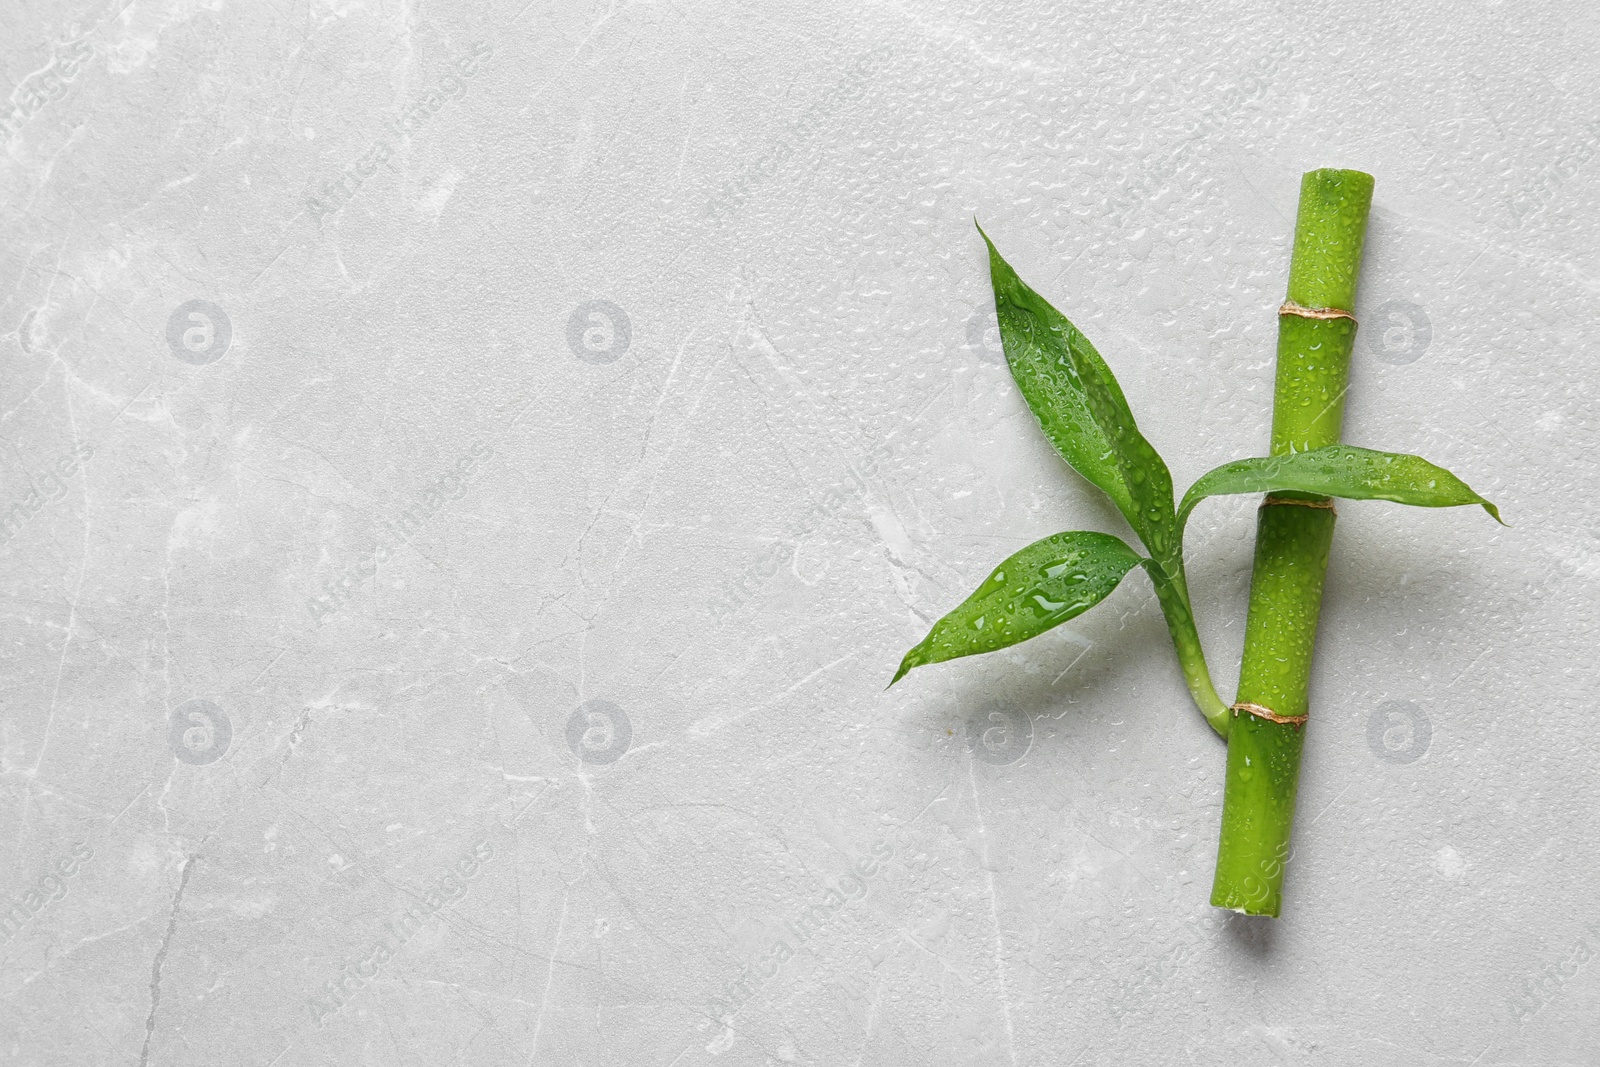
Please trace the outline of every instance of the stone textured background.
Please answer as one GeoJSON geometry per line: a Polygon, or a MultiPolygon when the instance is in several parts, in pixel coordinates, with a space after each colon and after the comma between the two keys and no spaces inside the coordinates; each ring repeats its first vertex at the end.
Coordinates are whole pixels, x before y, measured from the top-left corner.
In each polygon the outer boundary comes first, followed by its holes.
{"type": "MultiPolygon", "coordinates": [[[[33,1065],[1358,1064],[1593,1064],[1600,1044],[1600,840],[1596,834],[1597,384],[1600,14],[1583,3],[980,3],[118,3],[9,4],[0,15],[4,215],[0,230],[0,575],[0,905],[0,1062],[33,1065]],[[1083,619],[1009,652],[926,669],[884,692],[899,655],[1010,551],[1060,528],[1121,530],[1119,518],[1052,454],[999,356],[976,215],[1022,273],[1098,342],[1179,483],[1266,446],[1273,347],[1301,171],[1354,166],[1377,176],[1346,440],[1441,461],[1502,505],[1509,530],[1476,511],[1344,505],[1332,568],[1285,918],[1249,921],[1208,907],[1224,751],[1191,707],[1142,576],[1083,619]]],[[[1242,634],[1254,501],[1208,503],[1192,526],[1193,584],[1216,676],[1230,695],[1242,634]]]]}

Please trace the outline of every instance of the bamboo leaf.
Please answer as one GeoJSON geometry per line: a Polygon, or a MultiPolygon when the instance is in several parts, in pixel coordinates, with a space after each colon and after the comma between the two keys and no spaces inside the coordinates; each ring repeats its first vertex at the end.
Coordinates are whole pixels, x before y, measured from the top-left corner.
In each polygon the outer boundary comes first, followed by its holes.
{"type": "Polygon", "coordinates": [[[1445,507],[1478,504],[1504,526],[1496,507],[1447,470],[1415,455],[1381,452],[1342,444],[1283,456],[1246,459],[1222,465],[1199,478],[1185,494],[1179,514],[1181,526],[1201,500],[1211,496],[1262,492],[1291,491],[1351,499],[1381,499],[1414,506],[1445,507]]]}
{"type": "MultiPolygon", "coordinates": [[[[1107,494],[1125,515],[1132,502],[1107,436],[1094,419],[1073,359],[1068,353],[1067,338],[1083,337],[1058,311],[1021,280],[979,226],[989,252],[991,277],[1003,349],[1015,382],[1050,442],[1076,471],[1107,494]]],[[[1084,338],[1083,343],[1094,361],[1100,358],[1084,338]]]]}
{"type": "Polygon", "coordinates": [[[1090,342],[1076,327],[1018,276],[979,227],[989,250],[991,275],[1002,342],[1013,377],[1049,439],[1073,468],[1109,495],[1155,559],[1170,569],[1179,550],[1171,477],[1163,460],[1139,431],[1116,378],[1090,342]]]}
{"type": "Polygon", "coordinates": [[[925,638],[907,653],[890,685],[900,680],[911,668],[1007,647],[1040,634],[1088,610],[1111,593],[1128,571],[1141,562],[1141,557],[1121,539],[1104,533],[1076,531],[1055,534],[1032,544],[1007,558],[963,603],[935,623],[925,638]]]}

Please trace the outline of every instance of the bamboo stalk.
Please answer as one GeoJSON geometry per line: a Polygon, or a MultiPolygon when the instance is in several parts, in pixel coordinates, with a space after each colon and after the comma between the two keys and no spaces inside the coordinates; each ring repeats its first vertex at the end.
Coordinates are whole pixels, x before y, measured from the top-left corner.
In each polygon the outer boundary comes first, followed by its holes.
{"type": "MultiPolygon", "coordinates": [[[[1260,510],[1240,682],[1229,731],[1222,825],[1211,904],[1249,914],[1279,916],[1308,710],[1310,669],[1335,518],[1330,499],[1306,494],[1268,494],[1260,510]]],[[[1325,169],[1303,175],[1287,296],[1280,313],[1271,454],[1278,455],[1338,444],[1356,324],[1352,314],[1373,187],[1372,176],[1357,171],[1325,169]]]]}
{"type": "Polygon", "coordinates": [[[1227,737],[1229,729],[1229,708],[1218,695],[1211,679],[1194,619],[1185,575],[1179,560],[1177,576],[1168,575],[1165,568],[1151,560],[1147,566],[1157,598],[1167,622],[1184,678],[1193,699],[1207,721],[1220,736],[1227,737]]]}

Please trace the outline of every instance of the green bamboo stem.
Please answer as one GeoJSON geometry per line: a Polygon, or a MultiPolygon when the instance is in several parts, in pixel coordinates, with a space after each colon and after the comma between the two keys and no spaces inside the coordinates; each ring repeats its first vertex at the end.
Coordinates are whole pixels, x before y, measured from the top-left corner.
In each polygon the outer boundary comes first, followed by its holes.
{"type": "MultiPolygon", "coordinates": [[[[1258,531],[1238,696],[1229,730],[1222,827],[1211,904],[1249,914],[1279,916],[1305,729],[1311,662],[1335,517],[1329,499],[1308,494],[1268,494],[1258,514],[1258,531]]],[[[1278,455],[1338,444],[1356,324],[1352,316],[1373,186],[1372,176],[1357,171],[1322,169],[1303,175],[1285,311],[1280,313],[1271,454],[1278,455]],[[1303,312],[1327,308],[1345,315],[1317,318],[1303,312]]]]}
{"type": "Polygon", "coordinates": [[[1186,683],[1193,699],[1207,721],[1220,736],[1226,737],[1229,730],[1229,709],[1217,693],[1208,670],[1194,619],[1185,577],[1179,560],[1177,576],[1169,577],[1162,566],[1152,559],[1146,566],[1169,629],[1186,683]]]}

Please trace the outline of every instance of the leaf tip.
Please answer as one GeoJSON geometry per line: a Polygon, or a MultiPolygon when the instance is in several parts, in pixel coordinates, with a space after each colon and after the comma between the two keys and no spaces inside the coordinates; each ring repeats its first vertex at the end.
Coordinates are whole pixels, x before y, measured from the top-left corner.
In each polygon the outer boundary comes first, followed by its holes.
{"type": "Polygon", "coordinates": [[[1000,259],[998,251],[994,243],[975,216],[973,220],[976,229],[984,241],[989,255],[991,259],[991,267],[995,259],[1000,259]]]}
{"type": "Polygon", "coordinates": [[[1480,497],[1478,502],[1491,516],[1498,523],[1504,527],[1510,528],[1509,524],[1503,520],[1496,505],[1489,501],[1480,497]]]}
{"type": "Polygon", "coordinates": [[[915,649],[907,653],[889,684],[885,687],[885,691],[891,688],[897,683],[914,667],[921,665],[913,660],[915,649]]]}

